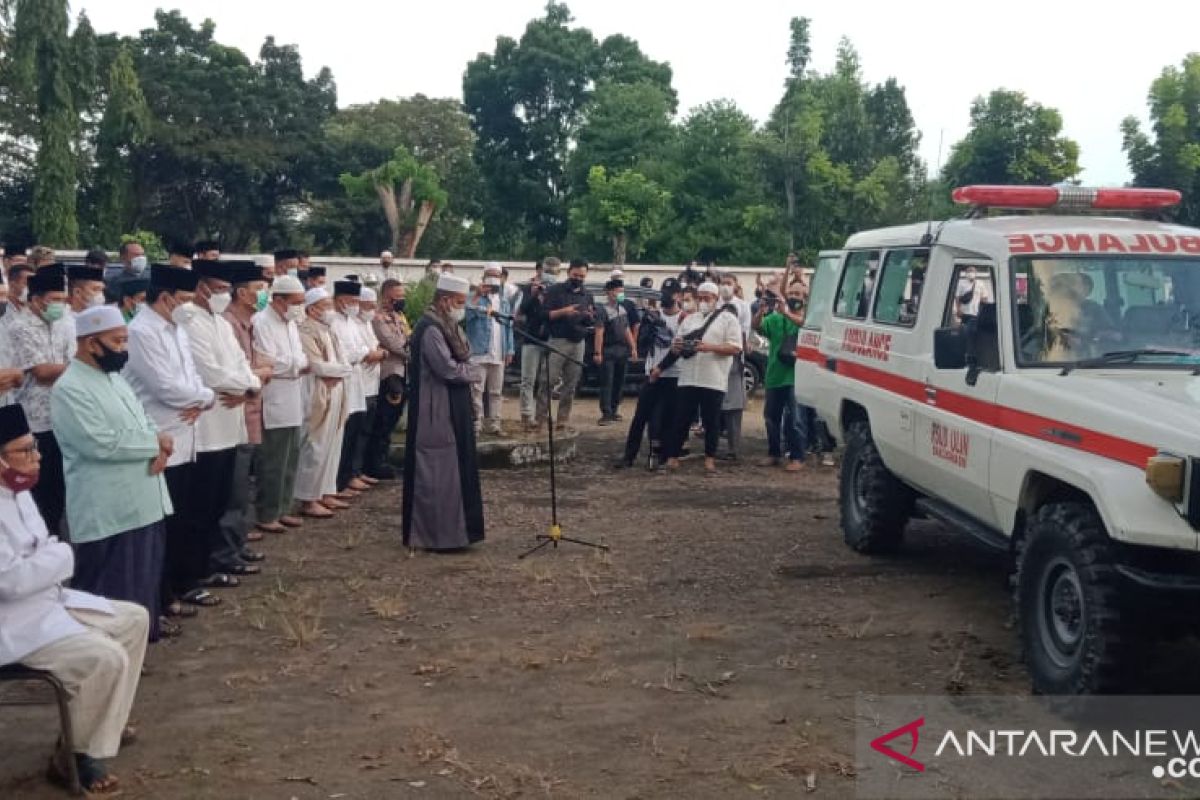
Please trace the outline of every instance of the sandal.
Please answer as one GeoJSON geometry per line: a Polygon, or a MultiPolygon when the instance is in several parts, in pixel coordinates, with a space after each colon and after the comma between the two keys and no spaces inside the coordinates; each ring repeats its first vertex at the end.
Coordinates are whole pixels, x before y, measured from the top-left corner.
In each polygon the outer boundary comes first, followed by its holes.
{"type": "Polygon", "coordinates": [[[182,626],[177,623],[173,622],[165,616],[160,616],[159,621],[159,637],[167,639],[179,637],[183,632],[182,626]]]}
{"type": "Polygon", "coordinates": [[[255,526],[258,530],[269,533],[274,533],[278,534],[286,532],[286,528],[277,521],[276,522],[266,523],[259,523],[255,526]]]}
{"type": "Polygon", "coordinates": [[[74,790],[68,768],[63,762],[65,758],[74,758],[80,786],[85,796],[92,797],[118,797],[121,792],[118,779],[107,771],[101,762],[81,753],[67,755],[56,755],[51,761],[46,777],[53,783],[69,790],[74,790]]]}
{"type": "Polygon", "coordinates": [[[295,516],[289,515],[285,515],[280,518],[279,522],[290,528],[298,528],[303,526],[303,521],[295,516]]]}
{"type": "Polygon", "coordinates": [[[195,589],[183,595],[182,600],[193,605],[201,607],[214,607],[218,605],[222,602],[220,598],[204,589],[195,589]]]}
{"type": "Polygon", "coordinates": [[[343,501],[352,500],[360,496],[361,492],[346,488],[332,496],[343,501]]]}
{"type": "Polygon", "coordinates": [[[356,479],[370,486],[374,486],[378,484],[379,480],[375,478],[369,476],[365,474],[362,474],[356,477],[356,479]]]}
{"type": "Polygon", "coordinates": [[[320,502],[321,505],[330,510],[345,510],[351,508],[350,504],[341,501],[334,496],[330,496],[327,498],[323,498],[320,502]]]}
{"type": "Polygon", "coordinates": [[[370,485],[357,478],[352,478],[347,485],[347,488],[356,491],[363,492],[371,489],[370,485]]]}
{"type": "Polygon", "coordinates": [[[262,540],[265,538],[263,533],[258,530],[253,530],[246,533],[246,541],[251,542],[257,542],[262,540]]]}
{"type": "Polygon", "coordinates": [[[138,731],[135,727],[126,725],[121,734],[120,741],[121,747],[128,747],[137,743],[139,739],[139,735],[138,731]]]}
{"type": "Polygon", "coordinates": [[[235,588],[240,585],[240,581],[235,577],[229,574],[221,572],[217,572],[197,582],[197,587],[208,588],[235,588]]]}
{"type": "Polygon", "coordinates": [[[251,576],[261,574],[262,568],[254,564],[244,563],[237,563],[227,568],[228,574],[240,576],[251,576]]]}
{"type": "Polygon", "coordinates": [[[330,510],[321,504],[315,502],[301,511],[301,516],[317,519],[329,519],[335,515],[330,510]]]}
{"type": "Polygon", "coordinates": [[[194,618],[199,614],[198,610],[192,607],[185,606],[178,601],[175,601],[165,607],[163,611],[163,616],[173,618],[194,618]]]}
{"type": "Polygon", "coordinates": [[[241,560],[247,563],[258,563],[266,560],[266,555],[260,552],[252,550],[248,548],[243,548],[239,554],[241,560]]]}

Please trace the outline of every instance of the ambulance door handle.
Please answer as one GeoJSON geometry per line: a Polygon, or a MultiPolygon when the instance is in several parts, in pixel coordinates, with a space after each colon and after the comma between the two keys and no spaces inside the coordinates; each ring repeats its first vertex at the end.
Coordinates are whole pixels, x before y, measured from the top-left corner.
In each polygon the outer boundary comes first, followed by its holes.
{"type": "Polygon", "coordinates": [[[937,388],[927,382],[924,388],[925,396],[925,403],[932,405],[936,405],[938,392],[937,388]]]}

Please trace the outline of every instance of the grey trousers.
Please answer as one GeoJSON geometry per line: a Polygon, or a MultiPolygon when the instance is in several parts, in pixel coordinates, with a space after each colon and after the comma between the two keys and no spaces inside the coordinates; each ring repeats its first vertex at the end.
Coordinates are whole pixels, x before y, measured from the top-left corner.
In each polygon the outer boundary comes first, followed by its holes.
{"type": "MultiPolygon", "coordinates": [[[[565,423],[569,421],[575,393],[581,377],[582,369],[578,364],[568,361],[555,353],[550,353],[550,382],[552,389],[561,379],[560,396],[557,419],[557,423],[565,423]]],[[[573,342],[559,338],[552,338],[549,342],[553,348],[581,362],[585,352],[585,341],[573,342]]]]}
{"type": "Polygon", "coordinates": [[[521,359],[520,410],[523,420],[544,419],[548,412],[546,401],[544,396],[545,388],[541,385],[545,382],[543,361],[547,352],[539,346],[526,344],[522,346],[521,359]]]}
{"type": "Polygon", "coordinates": [[[232,486],[227,507],[219,521],[219,542],[211,556],[210,568],[217,571],[242,562],[241,553],[245,546],[247,532],[257,523],[251,488],[251,474],[259,445],[243,444],[237,446],[233,467],[232,486]]]}
{"type": "Polygon", "coordinates": [[[257,501],[257,518],[260,523],[274,522],[291,511],[293,502],[300,450],[301,431],[299,427],[264,429],[263,440],[258,452],[257,473],[258,496],[257,501]]]}
{"type": "Polygon", "coordinates": [[[721,415],[723,430],[728,446],[729,453],[735,457],[740,457],[742,434],[743,409],[722,411],[721,415]]]}

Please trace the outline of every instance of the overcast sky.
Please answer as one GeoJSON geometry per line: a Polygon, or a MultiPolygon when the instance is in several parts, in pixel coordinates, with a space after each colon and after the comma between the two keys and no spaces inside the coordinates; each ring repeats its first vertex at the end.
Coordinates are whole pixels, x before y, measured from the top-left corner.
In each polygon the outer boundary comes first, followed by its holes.
{"type": "MultiPolygon", "coordinates": [[[[997,87],[1026,91],[1030,98],[1062,111],[1066,133],[1081,144],[1085,184],[1121,184],[1130,177],[1121,148],[1119,123],[1128,113],[1144,118],[1149,83],[1169,64],[1179,64],[1187,52],[1200,49],[1200,3],[1174,0],[1146,5],[1121,3],[1114,14],[1098,2],[1007,0],[1001,3],[937,2],[863,2],[755,0],[705,3],[661,0],[569,0],[577,24],[589,27],[597,38],[621,32],[637,40],[649,57],[671,62],[682,111],[711,99],[729,98],[761,122],[781,94],[791,16],[806,15],[812,19],[814,66],[824,72],[832,67],[838,38],[848,35],[860,53],[866,80],[875,83],[894,75],[904,87],[922,137],[922,154],[931,167],[937,162],[939,134],[944,132],[945,151],[967,131],[970,100],[997,87]]],[[[266,34],[299,46],[308,75],[327,65],[334,72],[341,106],[418,93],[461,98],[461,79],[466,63],[482,51],[491,51],[497,35],[519,37],[527,21],[541,13],[545,0],[339,0],[306,4],[288,0],[73,0],[73,10],[86,9],[97,30],[132,34],[151,25],[156,7],[178,8],[195,23],[212,17],[218,40],[256,55],[266,34]]]]}

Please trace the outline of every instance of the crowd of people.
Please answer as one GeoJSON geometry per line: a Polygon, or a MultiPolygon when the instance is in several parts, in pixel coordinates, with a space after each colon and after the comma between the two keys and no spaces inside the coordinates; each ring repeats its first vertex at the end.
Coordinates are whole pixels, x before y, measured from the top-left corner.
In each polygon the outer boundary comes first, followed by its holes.
{"type": "MultiPolygon", "coordinates": [[[[115,263],[99,250],[77,264],[58,263],[49,247],[5,256],[0,315],[0,664],[21,663],[55,673],[68,687],[77,752],[70,754],[88,791],[111,792],[117,783],[102,764],[130,734],[125,728],[147,644],[183,633],[182,622],[222,602],[219,592],[261,573],[265,556],[252,545],[266,536],[284,536],[313,519],[327,519],[351,507],[357,497],[396,475],[388,462],[389,443],[406,401],[410,329],[405,316],[406,286],[389,278],[376,290],[351,277],[327,285],[325,270],[294,249],[251,260],[222,260],[214,242],[172,248],[169,263],[149,265],[140,244],[123,244],[115,263]]],[[[66,776],[61,757],[52,772],[66,776]]]]}
{"type": "Polygon", "coordinates": [[[502,265],[489,261],[476,285],[454,273],[453,264],[428,264],[429,306],[414,329],[405,317],[407,286],[390,276],[391,255],[381,257],[384,279],[377,289],[352,275],[334,282],[300,250],[282,250],[250,260],[222,260],[217,242],[172,247],[167,263],[151,263],[138,243],[124,244],[114,262],[102,251],[89,252],[82,263],[61,264],[48,247],[5,256],[0,295],[0,664],[19,663],[55,673],[70,690],[76,753],[60,754],[51,773],[64,777],[69,757],[91,793],[112,792],[118,783],[102,764],[133,736],[126,725],[148,643],[182,634],[186,620],[222,602],[221,592],[261,574],[266,557],[254,544],[344,512],[375,485],[398,477],[389,460],[391,438],[408,405],[402,505],[403,543],[439,552],[464,548],[484,538],[482,494],[475,453],[477,436],[500,434],[505,371],[521,348],[520,421],[525,432],[568,427],[586,356],[600,372],[600,425],[618,424],[628,369],[646,370],[618,467],[632,468],[648,434],[651,469],[677,470],[693,434],[703,437],[704,468],[711,474],[719,457],[740,458],[741,420],[746,401],[742,362],[756,331],[771,345],[765,379],[769,462],[800,471],[811,452],[832,449],[792,392],[795,337],[802,323],[807,290],[801,269],[790,269],[761,283],[753,303],[743,298],[735,277],[689,268],[654,291],[627,298],[621,271],[609,273],[600,303],[587,285],[588,263],[545,258],[528,285],[515,286],[502,265]],[[547,380],[559,399],[552,419],[547,380]]]}

